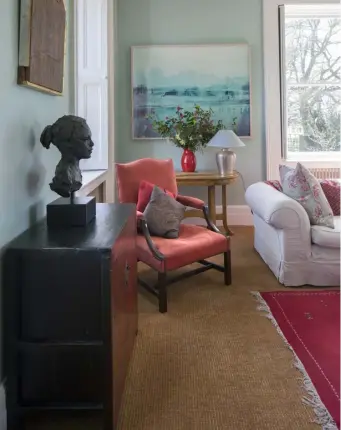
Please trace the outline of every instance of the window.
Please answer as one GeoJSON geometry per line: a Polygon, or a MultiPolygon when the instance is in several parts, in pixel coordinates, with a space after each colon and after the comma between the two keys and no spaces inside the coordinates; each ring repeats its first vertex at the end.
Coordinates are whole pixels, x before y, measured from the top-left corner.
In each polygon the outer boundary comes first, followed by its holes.
{"type": "Polygon", "coordinates": [[[341,10],[339,0],[263,0],[263,34],[266,147],[267,177],[273,179],[278,178],[278,165],[282,163],[294,166],[297,161],[302,161],[310,168],[338,168],[341,160],[340,153],[341,51],[341,10]]]}
{"type": "Polygon", "coordinates": [[[306,160],[333,159],[340,154],[340,129],[341,75],[340,71],[341,61],[341,25],[340,10],[337,6],[329,5],[288,5],[279,7],[280,19],[281,71],[282,133],[282,154],[284,159],[297,161],[306,160]]]}

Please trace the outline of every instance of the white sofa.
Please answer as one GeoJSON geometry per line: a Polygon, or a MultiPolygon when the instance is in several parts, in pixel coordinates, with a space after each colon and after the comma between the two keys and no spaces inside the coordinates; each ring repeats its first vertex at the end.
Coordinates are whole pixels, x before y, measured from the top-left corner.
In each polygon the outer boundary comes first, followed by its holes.
{"type": "Polygon", "coordinates": [[[257,182],[246,189],[246,200],[253,213],[254,226],[255,230],[254,245],[256,250],[275,275],[279,282],[287,286],[313,285],[318,286],[340,286],[340,232],[341,222],[340,217],[334,217],[335,229],[318,226],[311,226],[306,212],[299,203],[264,182],[257,182]]]}

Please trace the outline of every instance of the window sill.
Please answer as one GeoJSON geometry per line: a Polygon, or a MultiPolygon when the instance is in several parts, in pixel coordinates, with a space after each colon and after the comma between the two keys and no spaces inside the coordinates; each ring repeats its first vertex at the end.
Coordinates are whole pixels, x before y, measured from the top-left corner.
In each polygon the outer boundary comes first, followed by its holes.
{"type": "Polygon", "coordinates": [[[341,160],[341,156],[340,152],[337,151],[333,152],[321,152],[317,153],[297,152],[288,152],[286,162],[296,162],[309,163],[322,164],[326,165],[329,164],[332,166],[338,164],[340,164],[341,160]]]}
{"type": "Polygon", "coordinates": [[[81,189],[78,191],[77,195],[81,196],[85,196],[89,194],[106,181],[108,171],[106,170],[94,170],[90,171],[82,171],[83,184],[81,189]]]}
{"type": "Polygon", "coordinates": [[[294,167],[296,166],[298,162],[307,167],[308,168],[340,168],[340,161],[335,161],[337,160],[331,161],[321,160],[317,161],[309,160],[301,160],[303,159],[292,160],[294,159],[284,160],[282,158],[281,163],[289,166],[294,167]]]}

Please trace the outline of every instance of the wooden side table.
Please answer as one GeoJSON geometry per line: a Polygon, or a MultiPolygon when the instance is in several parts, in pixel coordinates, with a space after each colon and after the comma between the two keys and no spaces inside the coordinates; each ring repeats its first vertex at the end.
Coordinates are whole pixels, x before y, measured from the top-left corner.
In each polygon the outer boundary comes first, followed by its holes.
{"type": "MultiPolygon", "coordinates": [[[[231,235],[232,233],[228,226],[227,217],[227,186],[235,181],[239,176],[238,172],[234,171],[233,175],[222,177],[215,171],[201,171],[192,173],[184,172],[176,172],[176,178],[178,186],[206,186],[208,189],[208,203],[210,218],[215,224],[217,220],[222,220],[225,231],[231,235]],[[222,190],[222,213],[216,213],[216,193],[215,195],[216,186],[221,186],[222,190]]],[[[188,210],[186,213],[186,217],[204,217],[202,212],[198,210],[188,210]]]]}

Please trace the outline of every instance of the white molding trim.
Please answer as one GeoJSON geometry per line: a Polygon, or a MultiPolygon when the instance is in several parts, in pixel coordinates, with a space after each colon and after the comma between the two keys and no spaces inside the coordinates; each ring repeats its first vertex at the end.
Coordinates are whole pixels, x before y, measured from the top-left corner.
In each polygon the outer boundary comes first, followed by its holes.
{"type": "MultiPolygon", "coordinates": [[[[253,226],[253,219],[252,214],[250,208],[246,205],[231,205],[227,207],[227,214],[228,224],[232,226],[253,226]]],[[[200,225],[206,225],[206,220],[199,218],[187,218],[183,221],[187,224],[193,223],[193,220],[195,220],[195,224],[200,225]]],[[[222,206],[216,206],[216,213],[222,213],[222,206]]],[[[218,220],[216,224],[218,226],[222,226],[223,224],[221,220],[218,220]]]]}
{"type": "MultiPolygon", "coordinates": [[[[253,217],[251,211],[251,209],[246,205],[230,205],[232,206],[227,206],[227,212],[228,224],[232,226],[253,226],[253,217]]],[[[218,213],[222,212],[222,206],[220,206],[216,208],[218,213]]],[[[219,223],[221,222],[220,220],[219,223]]]]}
{"type": "Polygon", "coordinates": [[[6,430],[7,428],[7,421],[6,402],[6,397],[5,390],[3,382],[0,386],[0,430],[6,430]]]}
{"type": "MultiPolygon", "coordinates": [[[[278,6],[285,4],[339,4],[339,0],[263,0],[263,41],[264,63],[265,121],[266,149],[267,179],[279,179],[278,167],[279,163],[288,164],[281,156],[281,122],[280,99],[280,69],[279,46],[279,35],[278,6]]],[[[326,162],[322,163],[318,162],[321,168],[326,162]]],[[[313,163],[307,162],[309,166],[313,163]]]]}

